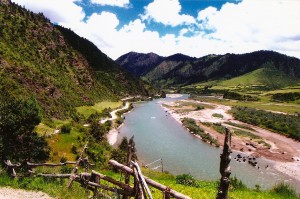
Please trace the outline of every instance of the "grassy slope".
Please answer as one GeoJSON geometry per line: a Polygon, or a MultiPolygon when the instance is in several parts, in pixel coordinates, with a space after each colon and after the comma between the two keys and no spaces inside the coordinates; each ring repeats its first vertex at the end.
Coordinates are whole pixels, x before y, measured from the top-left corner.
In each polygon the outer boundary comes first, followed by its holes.
{"type": "Polygon", "coordinates": [[[94,45],[86,39],[81,38],[71,31],[60,27],[54,26],[41,14],[35,14],[24,9],[14,4],[8,5],[4,5],[0,2],[0,90],[6,92],[19,98],[26,98],[33,96],[37,99],[43,111],[43,115],[47,117],[64,118],[76,115],[75,107],[86,105],[93,105],[95,102],[104,100],[115,101],[121,96],[125,96],[128,94],[138,94],[145,95],[149,94],[143,83],[125,72],[114,62],[104,54],[94,45]]]}
{"type": "Polygon", "coordinates": [[[296,86],[300,84],[300,80],[296,79],[297,78],[292,78],[285,74],[275,69],[267,68],[262,68],[253,71],[244,75],[227,80],[223,80],[211,81],[203,83],[194,84],[186,87],[202,88],[204,86],[212,86],[212,89],[229,89],[241,91],[262,90],[272,90],[281,89],[285,87],[296,86]]]}
{"type": "Polygon", "coordinates": [[[219,85],[224,86],[238,86],[238,85],[242,86],[261,85],[274,89],[280,88],[292,85],[299,83],[299,80],[295,79],[293,79],[287,75],[274,69],[266,68],[261,68],[241,76],[224,81],[219,84],[219,85]]]}
{"type": "Polygon", "coordinates": [[[116,102],[104,101],[102,102],[97,103],[93,106],[85,106],[77,107],[76,109],[80,114],[84,115],[85,118],[87,118],[92,114],[98,112],[100,113],[101,112],[106,108],[109,108],[114,109],[120,107],[122,104],[122,102],[116,102]]]}
{"type": "MultiPolygon", "coordinates": [[[[71,198],[77,199],[86,198],[85,189],[81,188],[78,183],[74,183],[73,188],[69,191],[65,188],[68,181],[53,180],[49,180],[41,178],[14,180],[11,179],[1,172],[0,182],[0,186],[10,186],[15,188],[19,188],[44,191],[52,196],[55,196],[59,198],[67,199],[71,198]]],[[[147,170],[143,170],[143,173],[149,177],[177,191],[189,196],[194,199],[211,199],[216,197],[217,187],[217,183],[204,181],[199,182],[199,188],[176,184],[175,177],[169,174],[164,174],[147,170]]],[[[272,191],[258,191],[247,189],[242,189],[232,190],[232,188],[229,192],[229,198],[233,198],[236,199],[240,198],[257,199],[276,199],[297,198],[295,197],[287,197],[287,196],[278,194],[272,191]]],[[[151,188],[153,198],[162,198],[162,193],[155,189],[151,188]]],[[[120,175],[112,172],[106,171],[101,172],[112,177],[116,179],[120,179],[120,175]]],[[[105,181],[102,181],[102,184],[105,184],[105,181]]]]}
{"type": "Polygon", "coordinates": [[[275,69],[267,68],[261,68],[241,76],[227,80],[220,80],[205,82],[191,85],[184,87],[194,91],[200,91],[209,86],[213,92],[224,92],[224,90],[228,90],[240,93],[250,95],[257,96],[261,99],[256,102],[249,102],[233,100],[224,100],[208,98],[200,98],[203,100],[210,101],[226,105],[233,106],[244,106],[252,108],[256,108],[264,110],[269,110],[288,113],[289,114],[293,114],[300,111],[299,102],[297,101],[287,103],[283,103],[273,102],[271,99],[271,95],[276,93],[299,92],[300,90],[300,80],[295,79],[288,76],[282,73],[275,69]]]}

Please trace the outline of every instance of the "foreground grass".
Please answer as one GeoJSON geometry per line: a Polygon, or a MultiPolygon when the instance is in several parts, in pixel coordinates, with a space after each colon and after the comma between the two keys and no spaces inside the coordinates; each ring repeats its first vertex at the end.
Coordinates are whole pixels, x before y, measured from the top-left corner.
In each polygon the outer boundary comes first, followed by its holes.
{"type": "MultiPolygon", "coordinates": [[[[2,187],[9,186],[18,189],[22,189],[39,191],[43,191],[51,196],[63,199],[70,199],[68,198],[80,199],[87,198],[87,194],[85,189],[79,186],[79,183],[74,183],[71,190],[66,189],[67,184],[67,180],[51,179],[42,178],[38,177],[34,178],[22,178],[18,180],[14,180],[9,177],[1,170],[0,177],[0,186],[2,187]]],[[[212,199],[216,197],[218,182],[201,181],[197,181],[198,186],[196,187],[178,184],[176,184],[175,176],[167,173],[162,173],[146,169],[142,169],[142,172],[147,176],[154,180],[171,188],[194,199],[212,199]]],[[[252,190],[244,187],[242,188],[234,188],[231,186],[229,193],[229,198],[234,199],[243,199],[241,198],[254,199],[300,199],[295,194],[288,186],[283,184],[278,186],[270,191],[252,190]]],[[[159,198],[163,198],[162,192],[150,187],[152,194],[153,198],[157,199],[159,198]]],[[[117,174],[110,171],[103,171],[103,173],[112,177],[120,181],[120,174],[117,174]]],[[[108,194],[114,195],[108,192],[104,192],[108,194]]]]}
{"type": "Polygon", "coordinates": [[[122,104],[123,103],[119,101],[119,102],[104,101],[102,102],[97,103],[93,106],[85,106],[77,107],[76,110],[86,118],[87,118],[92,114],[93,114],[97,112],[102,112],[105,108],[109,108],[114,109],[120,107],[122,104]]]}

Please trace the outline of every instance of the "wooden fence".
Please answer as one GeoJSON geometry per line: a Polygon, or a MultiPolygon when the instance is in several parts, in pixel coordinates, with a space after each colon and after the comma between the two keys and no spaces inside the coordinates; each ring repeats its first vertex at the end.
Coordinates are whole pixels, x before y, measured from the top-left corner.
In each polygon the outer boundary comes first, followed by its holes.
{"type": "MultiPolygon", "coordinates": [[[[21,164],[20,163],[14,164],[9,160],[4,162],[7,167],[8,173],[13,177],[17,177],[16,169],[23,167],[24,168],[28,168],[28,172],[33,176],[55,178],[69,178],[67,188],[71,189],[73,182],[80,183],[82,187],[92,191],[94,198],[105,197],[110,198],[110,197],[100,192],[99,189],[105,190],[122,197],[124,199],[132,197],[136,199],[142,199],[153,198],[150,190],[148,186],[155,188],[163,193],[163,198],[168,199],[172,198],[181,199],[190,199],[190,197],[182,194],[143,175],[137,162],[131,160],[132,158],[134,146],[133,137],[129,140],[128,148],[127,165],[124,165],[114,160],[109,160],[109,165],[125,174],[125,182],[122,182],[111,177],[93,170],[89,173],[89,169],[93,164],[89,162],[87,157],[82,158],[88,145],[88,141],[85,145],[77,161],[75,162],[53,163],[32,163],[28,162],[21,164]],[[69,165],[75,165],[71,173],[69,174],[47,174],[43,173],[35,174],[34,168],[41,166],[51,167],[69,165]],[[85,167],[85,172],[77,173],[80,165],[85,167]],[[103,180],[112,184],[112,186],[107,185],[107,183],[101,183],[103,180]],[[129,180],[133,178],[133,182],[131,184],[129,180]]],[[[223,154],[221,155],[220,172],[222,176],[220,181],[220,185],[218,190],[217,199],[226,199],[228,191],[229,183],[230,169],[229,165],[230,161],[230,146],[231,136],[229,130],[226,128],[226,135],[224,143],[223,154]]]]}

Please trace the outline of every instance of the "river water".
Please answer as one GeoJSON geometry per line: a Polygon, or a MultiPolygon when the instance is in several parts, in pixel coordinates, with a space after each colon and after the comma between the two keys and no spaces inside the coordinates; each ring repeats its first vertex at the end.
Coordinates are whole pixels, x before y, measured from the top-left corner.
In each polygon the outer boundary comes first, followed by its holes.
{"type": "MultiPolygon", "coordinates": [[[[128,137],[134,136],[139,162],[145,165],[162,158],[163,166],[164,170],[176,175],[186,173],[190,174],[198,179],[205,180],[218,180],[220,177],[219,168],[221,148],[213,147],[192,135],[175,120],[170,115],[165,112],[161,105],[162,101],[172,101],[182,99],[186,99],[189,95],[184,95],[178,98],[171,98],[159,99],[147,102],[139,103],[134,104],[134,110],[125,115],[126,118],[118,136],[119,143],[123,136],[128,137]]],[[[270,188],[276,184],[283,181],[293,184],[292,180],[272,168],[273,162],[265,159],[258,159],[258,163],[262,169],[258,169],[246,163],[239,163],[233,159],[238,154],[233,151],[231,163],[232,172],[231,176],[235,176],[240,179],[249,187],[254,188],[257,183],[262,189],[270,188]]],[[[161,171],[160,160],[156,163],[148,166],[151,168],[156,168],[161,171]]]]}

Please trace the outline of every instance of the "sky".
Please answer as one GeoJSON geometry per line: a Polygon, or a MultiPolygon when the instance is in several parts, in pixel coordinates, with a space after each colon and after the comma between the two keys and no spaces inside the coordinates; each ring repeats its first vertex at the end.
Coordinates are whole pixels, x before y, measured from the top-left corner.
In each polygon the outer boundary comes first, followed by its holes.
{"type": "Polygon", "coordinates": [[[79,35],[86,38],[92,42],[103,52],[113,59],[131,51],[143,53],[153,52],[162,56],[168,56],[176,53],[180,53],[194,57],[201,57],[209,54],[244,53],[260,50],[272,50],[284,54],[300,58],[300,0],[11,0],[36,13],[42,12],[51,22],[71,29],[79,35]]]}

